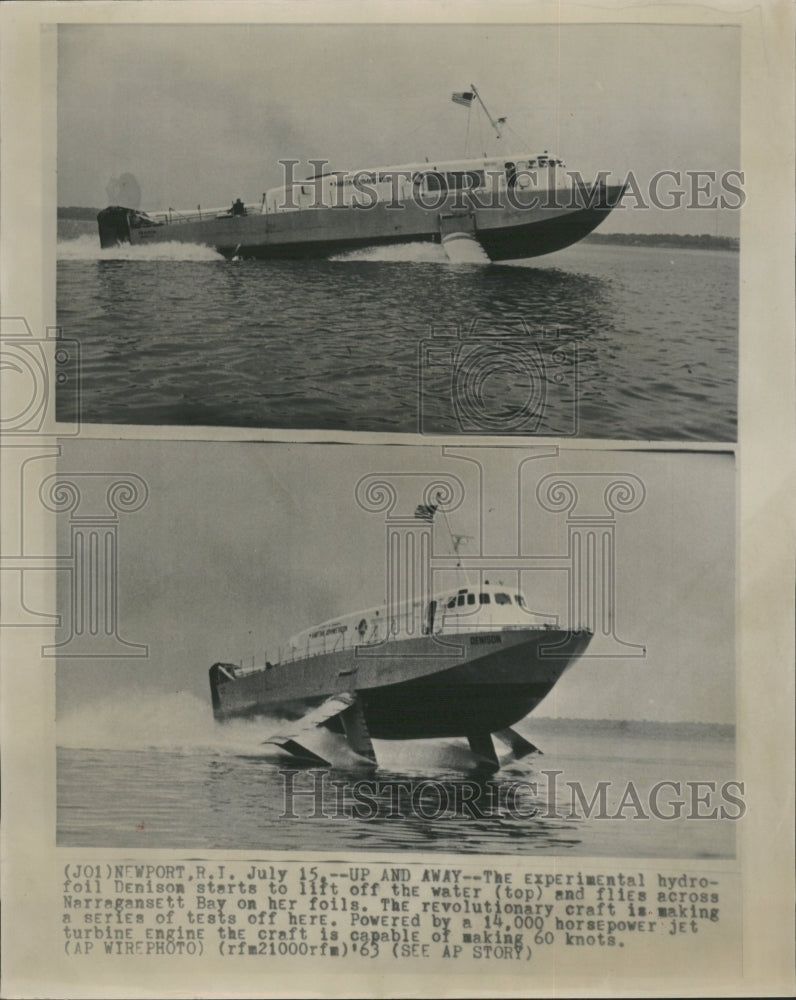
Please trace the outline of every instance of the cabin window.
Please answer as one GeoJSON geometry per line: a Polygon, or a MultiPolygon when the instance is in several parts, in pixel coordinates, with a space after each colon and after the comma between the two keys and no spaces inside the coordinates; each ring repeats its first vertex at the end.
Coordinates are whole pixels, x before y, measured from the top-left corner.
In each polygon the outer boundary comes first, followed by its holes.
{"type": "Polygon", "coordinates": [[[445,190],[445,178],[440,174],[435,172],[425,173],[424,178],[427,192],[437,191],[445,190]]]}
{"type": "Polygon", "coordinates": [[[471,190],[479,187],[483,187],[485,183],[485,175],[483,171],[472,170],[474,171],[463,171],[447,172],[445,178],[447,183],[448,189],[452,191],[461,190],[471,190]]]}
{"type": "Polygon", "coordinates": [[[479,598],[479,603],[482,605],[490,604],[490,593],[480,593],[479,598]]]}
{"type": "Polygon", "coordinates": [[[460,594],[457,598],[457,606],[463,606],[465,603],[465,596],[464,594],[460,594]]]}
{"type": "Polygon", "coordinates": [[[470,605],[474,605],[476,602],[476,597],[474,593],[469,593],[467,596],[467,604],[470,605]]]}
{"type": "Polygon", "coordinates": [[[511,599],[509,595],[504,593],[495,593],[495,602],[500,605],[511,604],[511,599]]]}
{"type": "Polygon", "coordinates": [[[455,597],[451,597],[447,604],[447,608],[450,609],[454,608],[456,604],[456,599],[455,597]]]}
{"type": "Polygon", "coordinates": [[[526,608],[526,603],[524,597],[520,594],[515,595],[517,605],[522,608],[526,608]]]}

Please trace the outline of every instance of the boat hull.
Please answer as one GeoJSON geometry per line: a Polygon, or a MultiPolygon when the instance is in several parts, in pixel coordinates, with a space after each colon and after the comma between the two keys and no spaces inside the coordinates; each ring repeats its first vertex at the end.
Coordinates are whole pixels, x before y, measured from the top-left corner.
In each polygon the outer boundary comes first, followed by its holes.
{"type": "Polygon", "coordinates": [[[381,202],[365,210],[348,207],[312,208],[294,211],[146,225],[140,214],[116,205],[100,212],[98,222],[101,245],[106,248],[126,241],[134,245],[175,241],[209,246],[227,258],[282,259],[321,258],[361,249],[419,241],[441,243],[446,232],[452,229],[476,240],[491,261],[528,258],[552,252],[573,244],[597,227],[618,203],[624,190],[622,186],[601,187],[593,205],[557,203],[496,208],[461,205],[461,200],[451,199],[432,210],[414,202],[393,206],[381,202]]]}
{"type": "Polygon", "coordinates": [[[426,636],[323,654],[227,680],[216,665],[211,670],[211,686],[215,716],[219,719],[261,715],[298,719],[332,695],[344,692],[356,695],[372,738],[392,740],[461,736],[498,731],[514,724],[534,710],[592,639],[589,631],[573,633],[552,629],[514,629],[488,633],[481,632],[450,636],[426,636]]]}

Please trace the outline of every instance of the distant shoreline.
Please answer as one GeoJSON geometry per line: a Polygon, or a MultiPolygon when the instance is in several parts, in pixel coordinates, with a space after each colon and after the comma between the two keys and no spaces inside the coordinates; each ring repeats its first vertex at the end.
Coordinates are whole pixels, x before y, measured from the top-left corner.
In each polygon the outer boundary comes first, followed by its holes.
{"type": "Polygon", "coordinates": [[[65,207],[59,206],[57,209],[57,218],[60,220],[76,220],[96,222],[96,217],[100,210],[95,208],[87,207],[77,207],[71,206],[65,207]]]}
{"type": "Polygon", "coordinates": [[[619,719],[560,717],[529,715],[524,722],[536,727],[540,733],[555,730],[583,736],[610,733],[632,737],[658,739],[696,739],[707,736],[716,739],[735,739],[735,723],[712,722],[659,721],[642,719],[619,719]]]}
{"type": "Polygon", "coordinates": [[[718,249],[738,252],[740,248],[740,240],[735,237],[714,236],[707,234],[696,235],[686,234],[591,233],[580,242],[586,243],[657,247],[679,249],[718,249]]]}

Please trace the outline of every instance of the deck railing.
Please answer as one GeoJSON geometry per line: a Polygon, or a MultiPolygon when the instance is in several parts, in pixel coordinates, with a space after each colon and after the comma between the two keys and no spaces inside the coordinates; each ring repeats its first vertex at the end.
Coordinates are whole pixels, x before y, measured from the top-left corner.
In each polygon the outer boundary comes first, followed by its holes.
{"type": "MultiPolygon", "coordinates": [[[[159,224],[167,224],[172,225],[184,223],[195,223],[220,218],[232,218],[236,217],[230,208],[223,207],[219,208],[202,208],[199,204],[195,212],[179,210],[170,207],[167,211],[146,213],[149,219],[159,224]]],[[[263,203],[244,204],[245,215],[259,215],[265,212],[263,203]]]]}

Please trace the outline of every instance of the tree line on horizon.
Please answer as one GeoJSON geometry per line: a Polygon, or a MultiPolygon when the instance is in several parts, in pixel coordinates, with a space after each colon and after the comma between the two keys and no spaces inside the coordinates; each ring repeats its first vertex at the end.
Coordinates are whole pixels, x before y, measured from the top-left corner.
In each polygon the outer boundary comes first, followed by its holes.
{"type": "Polygon", "coordinates": [[[717,236],[709,234],[670,234],[612,233],[592,233],[584,238],[584,242],[678,248],[717,249],[738,250],[740,246],[738,237],[717,236]]]}

